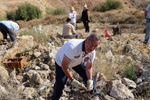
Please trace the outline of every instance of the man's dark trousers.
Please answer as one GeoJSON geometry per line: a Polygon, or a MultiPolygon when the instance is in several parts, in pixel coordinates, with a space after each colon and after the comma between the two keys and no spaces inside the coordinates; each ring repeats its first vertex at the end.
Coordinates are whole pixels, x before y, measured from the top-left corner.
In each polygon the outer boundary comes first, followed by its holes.
{"type": "MultiPolygon", "coordinates": [[[[56,79],[55,77],[56,81],[54,85],[54,92],[52,97],[51,100],[59,100],[59,99],[61,96],[63,92],[64,87],[65,83],[66,85],[67,77],[60,66],[55,62],[55,67],[56,79]]],[[[86,71],[83,65],[84,64],[81,64],[77,66],[72,68],[74,70],[81,76],[85,83],[86,84],[87,84],[87,80],[86,71]]],[[[91,92],[96,92],[96,87],[94,77],[93,78],[93,91],[91,92]]]]}
{"type": "Polygon", "coordinates": [[[83,21],[83,22],[85,28],[85,32],[88,32],[89,34],[89,21],[83,21]]]}
{"type": "Polygon", "coordinates": [[[4,25],[5,24],[0,23],[0,31],[1,31],[3,35],[3,39],[7,39],[7,33],[8,33],[12,41],[13,41],[17,38],[16,37],[13,31],[13,30],[4,25]]]}

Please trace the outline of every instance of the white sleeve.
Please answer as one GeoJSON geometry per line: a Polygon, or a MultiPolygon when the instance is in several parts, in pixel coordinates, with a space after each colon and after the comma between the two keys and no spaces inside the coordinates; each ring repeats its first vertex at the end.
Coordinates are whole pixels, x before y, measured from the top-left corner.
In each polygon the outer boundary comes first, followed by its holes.
{"type": "Polygon", "coordinates": [[[70,60],[72,60],[73,59],[75,54],[75,50],[73,45],[69,44],[66,48],[64,52],[64,56],[70,60]]]}

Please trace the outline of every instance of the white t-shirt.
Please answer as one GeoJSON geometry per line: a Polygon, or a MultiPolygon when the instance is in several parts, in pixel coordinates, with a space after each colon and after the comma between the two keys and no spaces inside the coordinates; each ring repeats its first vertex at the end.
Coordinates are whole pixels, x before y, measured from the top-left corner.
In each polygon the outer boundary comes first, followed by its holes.
{"type": "Polygon", "coordinates": [[[146,8],[146,11],[148,11],[146,18],[150,19],[150,2],[146,8]]]}
{"type": "Polygon", "coordinates": [[[76,11],[72,11],[74,12],[72,14],[71,11],[68,13],[68,17],[71,18],[71,23],[76,23],[76,15],[77,17],[76,11]]]}
{"type": "Polygon", "coordinates": [[[64,56],[72,61],[70,62],[69,67],[70,68],[71,68],[76,66],[82,63],[83,62],[87,62],[87,61],[92,64],[94,60],[95,56],[95,50],[94,50],[85,56],[84,55],[84,41],[86,40],[82,39],[73,39],[69,41],[60,48],[56,55],[56,56],[55,60],[58,65],[61,66],[62,62],[64,56]]]}

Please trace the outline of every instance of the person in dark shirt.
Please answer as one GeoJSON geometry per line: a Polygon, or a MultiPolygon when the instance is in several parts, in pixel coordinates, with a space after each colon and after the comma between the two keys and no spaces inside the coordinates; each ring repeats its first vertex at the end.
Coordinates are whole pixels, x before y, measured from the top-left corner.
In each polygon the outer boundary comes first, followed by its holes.
{"type": "Polygon", "coordinates": [[[87,4],[84,4],[83,6],[82,19],[85,29],[86,30],[84,31],[89,33],[89,22],[90,20],[89,15],[89,11],[87,7],[87,4]]]}

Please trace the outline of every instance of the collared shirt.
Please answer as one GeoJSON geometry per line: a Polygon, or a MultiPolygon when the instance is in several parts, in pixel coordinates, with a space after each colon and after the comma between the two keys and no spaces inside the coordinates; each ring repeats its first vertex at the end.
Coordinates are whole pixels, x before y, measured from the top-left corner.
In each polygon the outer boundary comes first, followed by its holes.
{"type": "Polygon", "coordinates": [[[76,33],[76,32],[73,25],[69,23],[65,23],[63,26],[63,36],[73,35],[72,34],[72,33],[76,33]]]}
{"type": "Polygon", "coordinates": [[[150,2],[146,8],[146,11],[148,11],[147,14],[146,18],[150,19],[150,2]]]}
{"type": "Polygon", "coordinates": [[[70,40],[60,48],[56,55],[55,60],[58,65],[61,66],[62,62],[64,56],[70,60],[71,60],[70,65],[69,63],[69,68],[75,67],[76,66],[82,63],[83,62],[87,62],[87,61],[92,64],[94,60],[95,56],[95,50],[93,50],[93,51],[89,53],[85,56],[84,47],[85,40],[83,39],[73,39],[71,40],[70,40]]]}
{"type": "Polygon", "coordinates": [[[71,10],[68,14],[68,15],[71,19],[71,23],[76,23],[76,15],[77,17],[76,11],[71,12],[71,10]]]}
{"type": "Polygon", "coordinates": [[[19,25],[16,23],[12,21],[0,21],[0,23],[4,24],[4,25],[13,30],[15,29],[16,31],[19,30],[19,25]]]}

